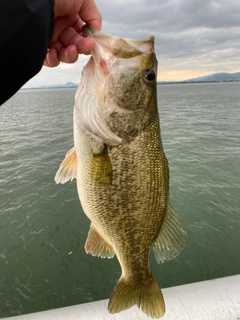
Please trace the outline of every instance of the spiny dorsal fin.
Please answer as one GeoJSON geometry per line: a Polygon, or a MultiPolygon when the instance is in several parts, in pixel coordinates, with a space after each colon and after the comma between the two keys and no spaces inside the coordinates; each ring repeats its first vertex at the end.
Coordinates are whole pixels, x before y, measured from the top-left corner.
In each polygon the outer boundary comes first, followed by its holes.
{"type": "Polygon", "coordinates": [[[103,258],[107,257],[108,259],[112,258],[115,254],[114,250],[110,244],[109,244],[101,237],[92,224],[91,224],[87,239],[85,245],[85,249],[86,253],[88,253],[94,256],[97,256],[103,258]]]}
{"type": "Polygon", "coordinates": [[[66,154],[65,158],[60,165],[60,166],[56,174],[54,179],[57,184],[59,183],[63,184],[68,181],[73,179],[76,178],[77,172],[77,157],[76,152],[74,147],[66,154]]]}
{"type": "Polygon", "coordinates": [[[170,260],[176,257],[180,253],[184,246],[186,242],[185,238],[186,234],[184,230],[181,222],[179,218],[174,211],[170,204],[168,204],[166,214],[158,236],[153,244],[153,249],[157,263],[162,263],[170,260]]]}

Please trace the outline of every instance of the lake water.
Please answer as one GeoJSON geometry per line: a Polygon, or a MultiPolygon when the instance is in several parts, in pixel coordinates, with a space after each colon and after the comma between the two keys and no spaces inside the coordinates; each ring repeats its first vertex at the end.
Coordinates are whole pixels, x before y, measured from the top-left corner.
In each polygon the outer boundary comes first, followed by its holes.
{"type": "MultiPolygon", "coordinates": [[[[0,108],[0,317],[4,317],[61,307],[108,298],[120,275],[120,268],[116,258],[110,260],[97,258],[85,254],[84,246],[89,227],[89,221],[82,212],[77,194],[75,181],[62,185],[56,185],[53,179],[59,165],[67,151],[72,147],[72,112],[75,89],[56,89],[52,90],[22,90],[0,108]]],[[[166,287],[232,275],[240,273],[240,83],[218,83],[216,84],[194,84],[162,85],[158,86],[158,101],[160,113],[163,145],[170,164],[171,184],[170,194],[171,203],[181,218],[188,236],[185,250],[175,259],[162,265],[156,264],[154,256],[151,256],[151,267],[160,287],[166,287]]]]}

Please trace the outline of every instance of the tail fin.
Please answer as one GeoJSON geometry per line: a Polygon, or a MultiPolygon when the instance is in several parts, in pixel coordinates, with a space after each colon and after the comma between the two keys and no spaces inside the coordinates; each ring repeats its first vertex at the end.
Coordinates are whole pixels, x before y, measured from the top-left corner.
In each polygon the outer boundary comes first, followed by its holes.
{"type": "Polygon", "coordinates": [[[152,275],[144,284],[136,285],[130,284],[121,277],[114,290],[109,300],[108,309],[110,313],[116,313],[122,311],[131,307],[136,304],[147,316],[154,318],[159,318],[163,316],[165,312],[165,306],[163,297],[160,289],[156,281],[152,275]]]}

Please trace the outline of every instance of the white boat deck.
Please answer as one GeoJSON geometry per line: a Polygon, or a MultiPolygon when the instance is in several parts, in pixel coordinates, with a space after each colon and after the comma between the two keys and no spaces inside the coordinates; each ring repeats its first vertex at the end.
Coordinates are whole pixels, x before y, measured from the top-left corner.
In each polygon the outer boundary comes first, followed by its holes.
{"type": "MultiPolygon", "coordinates": [[[[167,320],[240,320],[240,275],[217,279],[168,288],[162,290],[164,296],[166,307],[166,311],[165,316],[160,319],[167,320]]],[[[7,318],[4,320],[148,320],[150,319],[135,306],[127,310],[117,314],[109,314],[107,310],[108,299],[94,302],[62,308],[47,311],[24,315],[7,318]]]]}

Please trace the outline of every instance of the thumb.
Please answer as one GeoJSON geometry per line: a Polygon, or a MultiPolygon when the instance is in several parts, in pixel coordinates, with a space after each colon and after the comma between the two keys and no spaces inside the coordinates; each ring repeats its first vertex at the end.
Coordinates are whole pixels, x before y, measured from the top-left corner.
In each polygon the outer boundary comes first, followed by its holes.
{"type": "Polygon", "coordinates": [[[94,1],[95,0],[90,0],[88,1],[84,1],[82,7],[80,8],[79,15],[81,20],[99,30],[101,29],[102,22],[102,18],[100,13],[94,1]]]}

